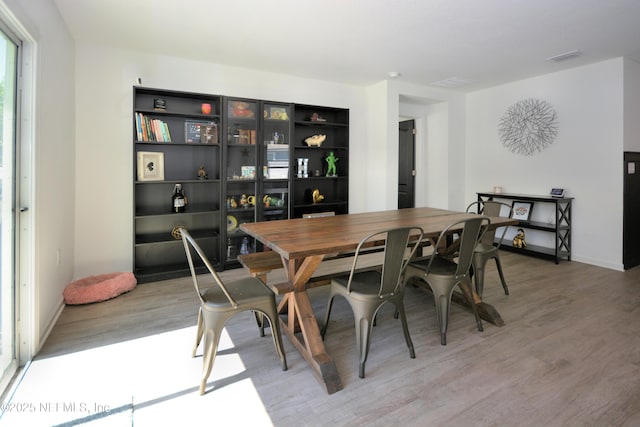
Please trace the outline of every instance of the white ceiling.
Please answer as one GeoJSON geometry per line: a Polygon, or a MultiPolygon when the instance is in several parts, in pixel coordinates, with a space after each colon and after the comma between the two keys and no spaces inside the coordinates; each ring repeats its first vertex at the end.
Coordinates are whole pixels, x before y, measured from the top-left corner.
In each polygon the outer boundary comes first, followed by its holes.
{"type": "Polygon", "coordinates": [[[468,91],[620,56],[625,56],[640,62],[640,0],[271,0],[53,0],[76,40],[156,53],[356,85],[367,85],[387,79],[390,71],[400,71],[402,81],[425,85],[446,79],[455,78],[474,82],[458,89],[468,91]],[[582,56],[561,62],[546,61],[549,57],[575,50],[582,51],[582,56]]]}

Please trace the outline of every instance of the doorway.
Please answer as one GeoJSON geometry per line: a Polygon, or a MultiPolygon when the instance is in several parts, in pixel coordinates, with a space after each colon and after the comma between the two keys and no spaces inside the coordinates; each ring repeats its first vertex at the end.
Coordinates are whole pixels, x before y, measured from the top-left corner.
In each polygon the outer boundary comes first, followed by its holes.
{"type": "Polygon", "coordinates": [[[636,152],[624,152],[624,159],[623,201],[623,265],[625,270],[640,265],[640,232],[640,222],[637,221],[640,216],[640,153],[636,152]]]}
{"type": "Polygon", "coordinates": [[[415,207],[415,120],[406,120],[399,123],[399,156],[398,179],[398,209],[415,207]]]}

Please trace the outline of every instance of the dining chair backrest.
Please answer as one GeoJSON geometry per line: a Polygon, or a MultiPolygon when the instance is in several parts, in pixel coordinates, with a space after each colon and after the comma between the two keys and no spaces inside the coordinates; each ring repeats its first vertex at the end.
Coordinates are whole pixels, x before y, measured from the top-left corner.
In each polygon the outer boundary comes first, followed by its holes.
{"type": "Polygon", "coordinates": [[[373,233],[363,238],[358,245],[355,254],[353,264],[351,269],[347,286],[347,290],[349,293],[354,275],[358,268],[359,256],[363,253],[370,253],[371,246],[382,246],[384,255],[380,279],[381,280],[378,294],[380,297],[398,292],[398,287],[403,286],[402,276],[407,265],[420,245],[424,235],[422,228],[418,227],[403,227],[388,229],[373,233]]]}
{"type": "Polygon", "coordinates": [[[234,309],[238,307],[238,304],[230,294],[208,259],[204,252],[185,228],[179,228],[179,232],[182,238],[183,243],[192,277],[193,284],[197,295],[201,303],[205,303],[198,282],[198,275],[194,263],[193,254],[195,253],[200,261],[203,263],[213,278],[216,285],[220,287],[225,296],[229,301],[230,304],[234,309]]]}
{"type": "Polygon", "coordinates": [[[448,225],[441,233],[437,241],[434,254],[429,261],[426,271],[429,272],[433,262],[439,254],[439,250],[446,247],[446,240],[453,232],[458,232],[459,236],[459,249],[457,253],[457,261],[456,278],[461,278],[469,274],[469,272],[473,258],[473,253],[477,244],[487,230],[491,220],[487,216],[479,215],[478,216],[458,221],[448,225]]]}
{"type": "MultiPolygon", "coordinates": [[[[476,201],[467,206],[466,212],[476,212],[476,213],[491,217],[505,217],[510,218],[512,215],[512,206],[506,203],[490,200],[486,201],[476,201]]],[[[495,240],[495,236],[498,229],[494,228],[486,231],[482,237],[481,242],[486,245],[493,245],[495,240]]],[[[501,227],[502,231],[497,246],[499,247],[506,233],[508,227],[501,227]]]]}

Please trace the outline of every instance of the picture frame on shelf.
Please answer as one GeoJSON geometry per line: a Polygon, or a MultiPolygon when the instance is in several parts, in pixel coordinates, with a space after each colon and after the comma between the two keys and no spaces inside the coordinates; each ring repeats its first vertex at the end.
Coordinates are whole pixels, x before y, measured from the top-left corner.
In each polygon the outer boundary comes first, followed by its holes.
{"type": "Polygon", "coordinates": [[[164,153],[160,152],[144,152],[142,151],[137,153],[137,175],[138,181],[164,181],[164,153]]]}
{"type": "Polygon", "coordinates": [[[218,127],[214,122],[213,124],[201,125],[200,130],[200,143],[205,144],[218,145],[218,127]]]}
{"type": "Polygon", "coordinates": [[[270,111],[269,116],[270,119],[279,120],[284,120],[283,117],[287,118],[287,115],[286,108],[280,107],[270,107],[270,111]]]}
{"type": "Polygon", "coordinates": [[[244,179],[255,179],[256,177],[256,171],[255,166],[241,166],[241,178],[244,179]]]}
{"type": "MultiPolygon", "coordinates": [[[[190,144],[198,144],[202,143],[202,135],[208,132],[213,133],[215,128],[215,143],[217,143],[217,126],[214,121],[192,120],[185,120],[185,143],[190,144]]],[[[211,140],[214,141],[213,137],[211,140]]]]}
{"type": "Polygon", "coordinates": [[[531,211],[533,207],[533,202],[514,201],[512,207],[512,214],[511,218],[524,222],[529,221],[531,215],[531,211]]]}

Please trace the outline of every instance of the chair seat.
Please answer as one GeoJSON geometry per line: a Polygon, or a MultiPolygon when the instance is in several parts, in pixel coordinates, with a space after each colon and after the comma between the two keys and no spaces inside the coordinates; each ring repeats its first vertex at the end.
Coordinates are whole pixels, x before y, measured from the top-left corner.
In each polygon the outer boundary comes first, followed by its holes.
{"type": "Polygon", "coordinates": [[[474,250],[475,253],[480,253],[487,254],[498,251],[498,249],[496,246],[487,244],[485,243],[478,243],[478,244],[474,250]]]}
{"type": "MultiPolygon", "coordinates": [[[[243,302],[238,306],[249,306],[257,301],[261,301],[266,297],[272,296],[272,291],[260,280],[253,277],[249,277],[230,282],[225,283],[225,287],[233,299],[243,302]]],[[[203,300],[208,308],[228,309],[230,305],[229,301],[220,287],[214,285],[205,290],[202,294],[203,300]]]]}
{"type": "MultiPolygon", "coordinates": [[[[381,274],[377,271],[369,271],[360,273],[354,274],[351,285],[351,297],[356,298],[364,298],[379,299],[378,293],[379,289],[379,285],[381,278],[381,274]]],[[[349,279],[349,275],[343,275],[333,279],[332,282],[335,282],[344,287],[344,292],[345,294],[349,279]]]]}
{"type": "MultiPolygon", "coordinates": [[[[436,256],[432,263],[428,274],[435,276],[448,276],[455,275],[456,270],[458,266],[456,263],[440,256],[436,256]]],[[[416,268],[424,273],[428,263],[429,259],[413,262],[409,264],[408,268],[416,268]]]]}

